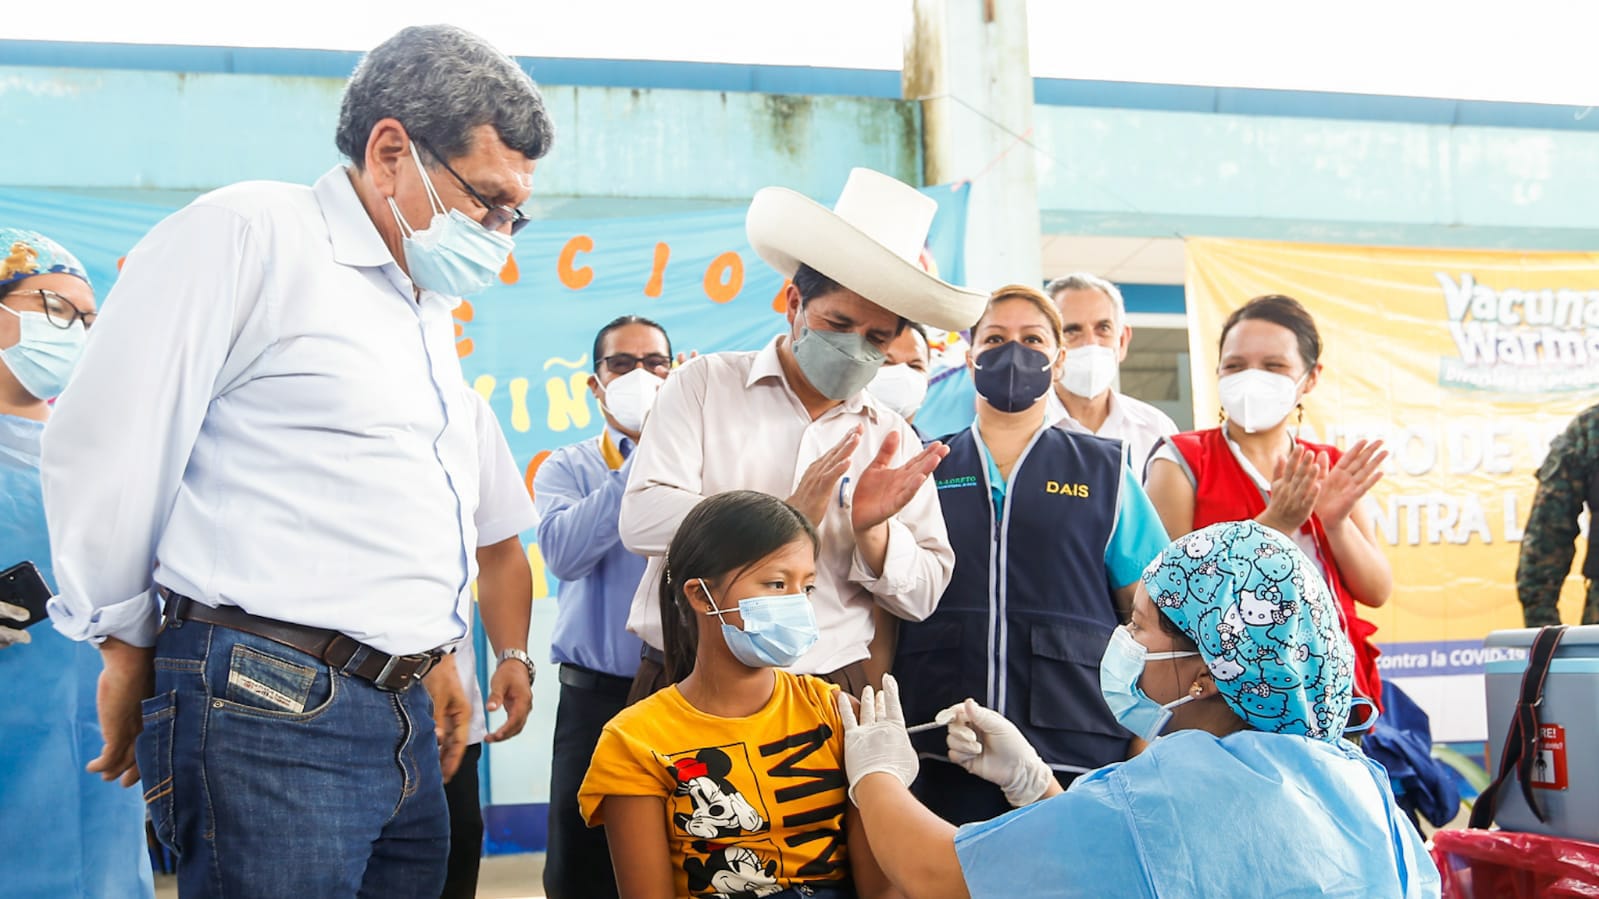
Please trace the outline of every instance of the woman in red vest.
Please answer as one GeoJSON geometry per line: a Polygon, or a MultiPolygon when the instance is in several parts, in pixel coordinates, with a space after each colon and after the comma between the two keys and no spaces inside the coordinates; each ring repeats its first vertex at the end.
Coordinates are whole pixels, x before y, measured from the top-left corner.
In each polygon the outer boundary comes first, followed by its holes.
{"type": "MultiPolygon", "coordinates": [[[[1387,455],[1379,441],[1358,441],[1347,451],[1297,438],[1296,426],[1302,416],[1301,399],[1317,385],[1322,347],[1315,322],[1301,304],[1288,296],[1270,295],[1255,298],[1229,315],[1221,334],[1218,390],[1224,417],[1220,428],[1176,434],[1159,444],[1147,464],[1146,489],[1173,539],[1215,522],[1252,519],[1285,533],[1321,568],[1337,599],[1346,632],[1355,650],[1355,692],[1380,705],[1380,685],[1376,662],[1379,651],[1369,640],[1377,627],[1357,617],[1357,604],[1373,607],[1384,605],[1392,590],[1392,571],[1374,536],[1372,519],[1360,500],[1381,477],[1380,467],[1387,455]]],[[[1269,603],[1257,609],[1240,608],[1240,615],[1269,614],[1269,603]]]]}

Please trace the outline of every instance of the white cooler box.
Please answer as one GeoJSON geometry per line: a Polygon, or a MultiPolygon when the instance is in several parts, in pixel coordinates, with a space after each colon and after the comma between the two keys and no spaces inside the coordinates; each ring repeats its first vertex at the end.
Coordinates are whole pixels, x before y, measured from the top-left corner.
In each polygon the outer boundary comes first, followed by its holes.
{"type": "MultiPolygon", "coordinates": [[[[1557,648],[1544,689],[1539,715],[1541,733],[1532,781],[1533,792],[1549,820],[1541,823],[1523,799],[1518,773],[1512,772],[1504,786],[1496,819],[1501,828],[1599,843],[1599,625],[1568,628],[1557,648]]],[[[1522,659],[1494,659],[1485,665],[1489,733],[1487,769],[1491,777],[1496,774],[1506,734],[1520,696],[1522,676],[1527,666],[1526,654],[1538,629],[1518,629],[1492,632],[1483,643],[1490,659],[1494,648],[1522,651],[1522,659]]]]}

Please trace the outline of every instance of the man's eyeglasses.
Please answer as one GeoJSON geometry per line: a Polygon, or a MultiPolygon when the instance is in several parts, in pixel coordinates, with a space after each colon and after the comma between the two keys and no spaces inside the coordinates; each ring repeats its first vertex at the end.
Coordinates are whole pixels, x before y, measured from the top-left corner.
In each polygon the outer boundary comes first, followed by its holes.
{"type": "Polygon", "coordinates": [[[603,357],[598,361],[606,366],[612,374],[623,375],[636,369],[641,365],[647,370],[658,373],[663,373],[669,369],[672,361],[670,356],[661,354],[650,354],[642,357],[624,353],[619,353],[603,357]]]}
{"type": "Polygon", "coordinates": [[[6,295],[6,298],[19,297],[35,294],[39,296],[45,316],[49,323],[60,329],[68,329],[77,321],[81,320],[86,328],[92,325],[98,315],[94,312],[82,312],[67,298],[55,292],[44,289],[35,290],[19,290],[6,295]]]}
{"type": "Polygon", "coordinates": [[[450,166],[448,162],[427,143],[413,136],[413,140],[440,164],[475,201],[488,210],[479,223],[487,230],[497,231],[509,224],[510,232],[513,236],[524,228],[530,220],[520,209],[492,203],[474,188],[450,166]]]}

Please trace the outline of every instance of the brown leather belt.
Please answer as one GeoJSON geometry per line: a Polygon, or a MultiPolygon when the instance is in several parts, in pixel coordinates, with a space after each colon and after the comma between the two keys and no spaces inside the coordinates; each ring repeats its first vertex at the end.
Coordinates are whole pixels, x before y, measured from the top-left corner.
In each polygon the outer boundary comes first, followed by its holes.
{"type": "Polygon", "coordinates": [[[212,607],[163,588],[161,592],[164,597],[163,622],[192,621],[226,627],[279,643],[317,658],[333,668],[366,680],[381,690],[398,693],[403,692],[421,680],[444,654],[438,650],[416,654],[396,656],[381,652],[336,631],[298,625],[253,615],[233,606],[212,607]]]}

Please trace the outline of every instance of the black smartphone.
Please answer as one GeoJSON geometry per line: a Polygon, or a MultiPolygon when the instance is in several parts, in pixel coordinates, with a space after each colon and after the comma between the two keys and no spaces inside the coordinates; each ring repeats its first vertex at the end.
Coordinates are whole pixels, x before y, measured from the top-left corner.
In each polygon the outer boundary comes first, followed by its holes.
{"type": "Polygon", "coordinates": [[[36,566],[31,561],[23,561],[0,572],[0,600],[27,609],[28,617],[25,621],[19,622],[0,616],[0,626],[25,628],[47,618],[46,603],[53,595],[36,566]]]}

